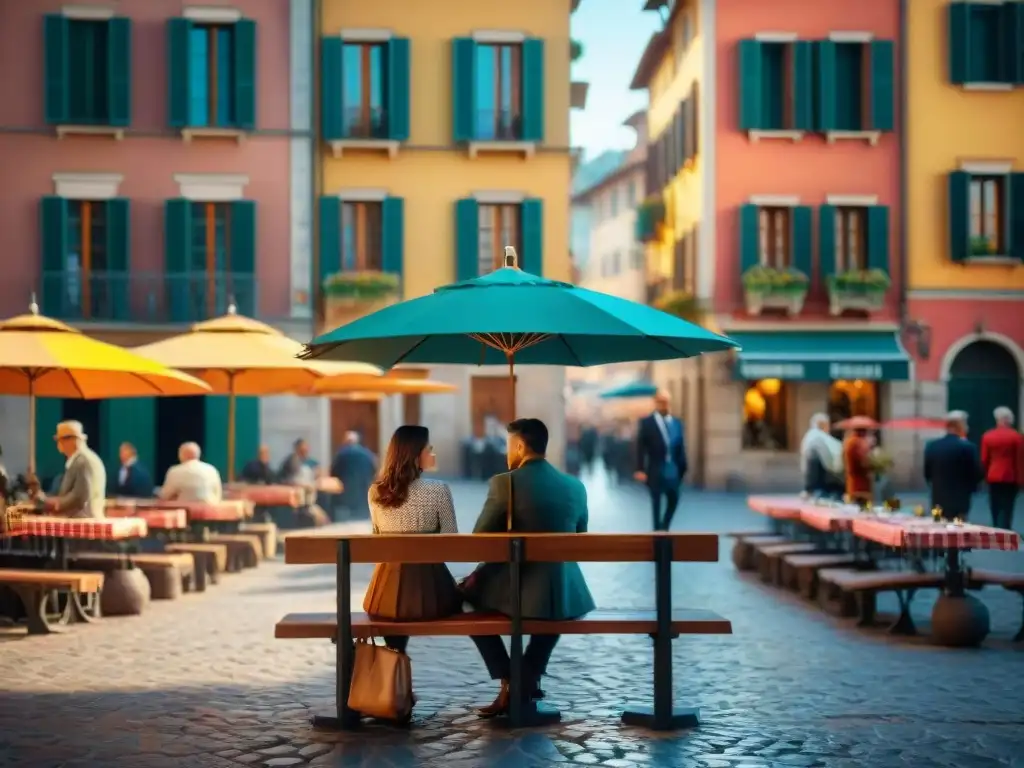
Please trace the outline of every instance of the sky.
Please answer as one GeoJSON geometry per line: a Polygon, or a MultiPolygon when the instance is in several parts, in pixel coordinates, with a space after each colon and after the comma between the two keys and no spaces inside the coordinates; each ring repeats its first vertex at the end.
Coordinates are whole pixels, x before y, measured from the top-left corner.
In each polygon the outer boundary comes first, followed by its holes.
{"type": "Polygon", "coordinates": [[[629,91],[629,85],[647,41],[660,24],[658,13],[641,11],[642,0],[582,0],[578,10],[572,15],[571,36],[583,44],[583,56],[572,66],[572,80],[590,82],[586,110],[571,110],[571,144],[585,149],[587,158],[593,158],[606,149],[627,149],[633,147],[635,132],[621,125],[624,120],[647,103],[647,91],[629,91]]]}

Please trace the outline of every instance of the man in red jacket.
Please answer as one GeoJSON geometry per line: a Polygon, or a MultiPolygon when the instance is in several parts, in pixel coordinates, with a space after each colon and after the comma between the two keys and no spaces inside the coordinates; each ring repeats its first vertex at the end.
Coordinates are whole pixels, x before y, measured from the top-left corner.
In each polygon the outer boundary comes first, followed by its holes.
{"type": "Polygon", "coordinates": [[[1009,408],[1001,406],[994,410],[996,426],[984,434],[981,441],[981,457],[989,490],[990,506],[993,524],[997,528],[1012,529],[1015,503],[1019,488],[1024,481],[1024,437],[1013,428],[1014,414],[1009,408]]]}

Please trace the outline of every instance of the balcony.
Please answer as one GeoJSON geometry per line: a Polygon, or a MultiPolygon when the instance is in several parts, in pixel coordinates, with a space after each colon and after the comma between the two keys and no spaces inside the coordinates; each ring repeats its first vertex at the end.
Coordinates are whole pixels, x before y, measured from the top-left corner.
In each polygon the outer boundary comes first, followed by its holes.
{"type": "Polygon", "coordinates": [[[382,107],[371,107],[368,111],[361,107],[346,107],[343,114],[344,126],[344,136],[350,140],[385,140],[389,139],[386,113],[382,107]]]}
{"type": "Polygon", "coordinates": [[[224,314],[233,302],[240,314],[255,316],[258,289],[256,279],[252,274],[227,272],[179,274],[124,272],[87,272],[67,270],[43,273],[40,300],[42,314],[67,322],[107,324],[111,323],[154,324],[197,322],[224,314]]]}

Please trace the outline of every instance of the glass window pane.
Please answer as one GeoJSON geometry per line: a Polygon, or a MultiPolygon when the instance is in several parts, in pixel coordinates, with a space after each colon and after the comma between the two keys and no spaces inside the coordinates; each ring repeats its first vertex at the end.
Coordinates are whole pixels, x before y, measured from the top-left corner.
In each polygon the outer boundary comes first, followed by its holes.
{"type": "Polygon", "coordinates": [[[101,202],[89,204],[90,216],[90,230],[89,234],[90,250],[90,261],[89,268],[92,273],[104,273],[108,269],[107,256],[107,236],[106,205],[101,202]]]}
{"type": "Polygon", "coordinates": [[[481,139],[496,139],[496,113],[499,107],[496,91],[497,66],[496,47],[491,45],[479,45],[476,49],[476,136],[481,139]]]}
{"type": "Polygon", "coordinates": [[[233,95],[234,73],[234,40],[233,27],[221,27],[216,29],[216,59],[214,63],[216,75],[216,124],[220,126],[230,126],[234,124],[234,100],[233,95]]]}
{"type": "Polygon", "coordinates": [[[206,126],[210,124],[209,101],[209,85],[210,81],[209,60],[209,37],[207,28],[198,26],[191,28],[189,35],[189,123],[198,126],[206,126]]]}
{"type": "Polygon", "coordinates": [[[480,274],[485,274],[493,270],[495,230],[496,208],[490,205],[481,205],[479,209],[478,269],[480,274]]]}
{"type": "Polygon", "coordinates": [[[382,135],[383,130],[382,123],[385,104],[386,62],[383,46],[376,45],[370,48],[370,89],[369,100],[371,125],[370,126],[373,135],[382,135]]]}
{"type": "Polygon", "coordinates": [[[203,203],[193,203],[191,207],[192,215],[192,245],[189,269],[196,272],[205,272],[207,267],[207,205],[203,203]]]}
{"type": "Polygon", "coordinates": [[[230,272],[229,244],[229,209],[227,204],[217,204],[215,208],[214,223],[215,228],[214,237],[214,246],[213,265],[216,272],[230,272]]]}
{"type": "Polygon", "coordinates": [[[504,126],[510,124],[514,108],[513,99],[514,58],[512,45],[499,47],[500,55],[500,66],[499,93],[501,116],[501,121],[504,126]]]}
{"type": "Polygon", "coordinates": [[[356,269],[356,217],[355,206],[350,203],[342,203],[342,244],[341,265],[343,271],[351,271],[356,269]]]}
{"type": "Polygon", "coordinates": [[[981,235],[982,231],[981,212],[982,214],[982,197],[981,182],[977,180],[972,180],[970,184],[970,236],[977,237],[981,235]]]}
{"type": "Polygon", "coordinates": [[[767,210],[761,209],[759,212],[759,260],[762,265],[767,265],[768,261],[769,233],[769,214],[767,210]]]}
{"type": "Polygon", "coordinates": [[[356,44],[345,44],[343,51],[343,108],[346,133],[351,134],[355,133],[362,116],[363,92],[363,46],[356,44]]]}
{"type": "Polygon", "coordinates": [[[90,52],[92,45],[89,22],[81,21],[70,21],[69,26],[68,51],[68,79],[69,118],[75,122],[88,123],[91,116],[90,92],[92,85],[89,75],[91,66],[90,52]]]}

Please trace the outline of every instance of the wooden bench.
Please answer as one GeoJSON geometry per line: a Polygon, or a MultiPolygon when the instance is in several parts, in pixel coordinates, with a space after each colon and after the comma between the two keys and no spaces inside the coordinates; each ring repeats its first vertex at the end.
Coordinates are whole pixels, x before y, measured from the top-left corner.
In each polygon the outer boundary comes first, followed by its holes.
{"type": "MultiPolygon", "coordinates": [[[[970,589],[979,589],[987,585],[1000,586],[1007,590],[1018,593],[1022,599],[1022,613],[1024,613],[1024,573],[1005,572],[983,569],[971,568],[968,573],[967,580],[970,589]]],[[[1013,638],[1014,642],[1024,642],[1024,615],[1022,615],[1022,626],[1013,638]]]]}
{"type": "Polygon", "coordinates": [[[227,547],[227,572],[237,572],[243,569],[257,567],[262,556],[262,542],[259,534],[251,533],[247,534],[212,534],[205,543],[223,544],[227,547]]]}
{"type": "Polygon", "coordinates": [[[143,572],[149,582],[151,599],[176,599],[185,591],[192,591],[195,571],[193,556],[187,553],[142,553],[127,555],[108,553],[76,553],[70,560],[74,567],[107,570],[115,570],[128,565],[136,567],[143,572]]]}
{"type": "Polygon", "coordinates": [[[292,534],[285,541],[286,564],[333,564],[337,569],[336,611],[322,614],[290,614],[277,624],[274,634],[280,638],[336,638],[336,714],[314,718],[314,726],[350,729],[358,726],[360,715],[347,707],[352,671],[354,638],[387,634],[464,636],[481,635],[510,635],[511,691],[508,724],[514,727],[548,724],[560,720],[558,711],[522,696],[524,682],[522,673],[523,635],[535,634],[649,634],[654,640],[653,707],[629,707],[621,717],[624,723],[660,730],[697,726],[700,714],[694,709],[673,708],[672,638],[681,634],[731,634],[731,623],[709,611],[672,609],[671,563],[676,562],[715,562],[718,558],[718,537],[713,534],[511,534],[394,535],[292,534]],[[512,594],[519,594],[523,562],[654,562],[656,606],[650,611],[596,611],[580,620],[549,622],[525,619],[519,613],[519,600],[514,600],[515,613],[510,617],[488,614],[464,614],[435,622],[379,622],[351,610],[351,564],[381,562],[428,563],[437,562],[509,562],[512,594]]]}
{"type": "Polygon", "coordinates": [[[68,600],[59,623],[90,622],[100,616],[100,607],[99,593],[103,587],[104,573],[98,572],[55,571],[0,569],[0,584],[11,589],[20,598],[26,613],[27,630],[29,635],[48,634],[57,630],[50,623],[47,613],[47,605],[50,594],[55,591],[64,591],[68,593],[68,600]],[[80,603],[83,595],[90,596],[91,607],[87,609],[80,603]]]}
{"type": "Polygon", "coordinates": [[[188,554],[192,556],[194,561],[194,586],[196,592],[205,591],[206,584],[217,584],[220,574],[227,570],[228,550],[227,545],[195,542],[193,543],[170,543],[165,545],[164,551],[170,553],[188,554]]]}
{"type": "Polygon", "coordinates": [[[272,522],[244,522],[239,524],[239,532],[245,534],[257,534],[260,538],[262,549],[262,557],[267,559],[275,557],[277,553],[278,537],[278,528],[276,524],[272,522]]]}
{"type": "Polygon", "coordinates": [[[896,620],[889,628],[890,634],[913,635],[917,632],[909,611],[912,600],[918,589],[941,588],[944,583],[944,576],[939,573],[921,573],[913,571],[863,570],[844,568],[825,568],[818,571],[818,601],[825,609],[843,616],[858,616],[858,626],[869,626],[874,623],[877,593],[894,591],[899,602],[900,612],[896,620]]]}
{"type": "Polygon", "coordinates": [[[815,599],[818,584],[817,573],[821,568],[854,567],[858,564],[854,555],[843,553],[798,553],[783,556],[781,566],[781,580],[784,587],[796,590],[803,596],[811,600],[815,599]]]}
{"type": "Polygon", "coordinates": [[[801,553],[810,553],[818,550],[818,545],[810,542],[788,542],[773,544],[758,543],[754,545],[754,561],[760,577],[763,582],[779,585],[781,581],[781,558],[786,555],[801,553]]]}
{"type": "Polygon", "coordinates": [[[737,532],[727,535],[735,540],[732,552],[732,560],[738,571],[749,571],[754,569],[754,545],[761,543],[769,543],[780,544],[789,542],[787,537],[761,531],[756,532],[737,532]]]}

